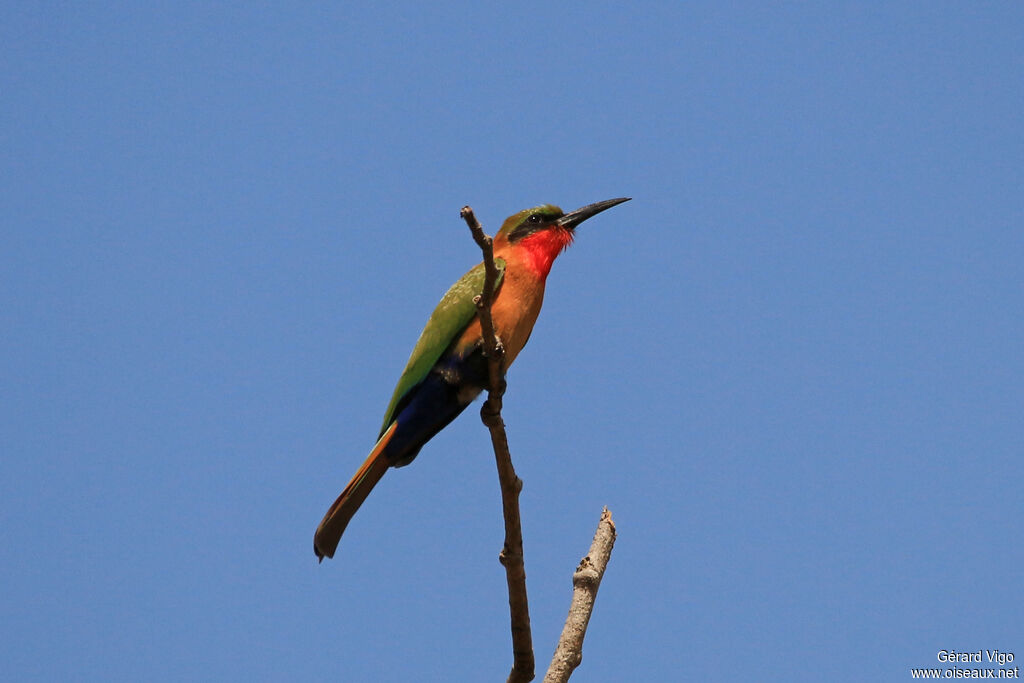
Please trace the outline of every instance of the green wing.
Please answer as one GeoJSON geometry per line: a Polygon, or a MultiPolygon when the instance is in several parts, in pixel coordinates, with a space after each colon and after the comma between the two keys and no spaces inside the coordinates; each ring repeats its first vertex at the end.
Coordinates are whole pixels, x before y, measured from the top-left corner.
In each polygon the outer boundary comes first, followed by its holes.
{"type": "MultiPolygon", "coordinates": [[[[398,382],[384,417],[381,436],[393,422],[395,409],[405,395],[422,382],[445,351],[470,323],[476,314],[476,305],[472,299],[482,292],[485,276],[484,263],[480,263],[469,271],[452,286],[442,298],[429,319],[414,348],[407,364],[398,382]]],[[[494,261],[499,272],[495,287],[496,292],[502,281],[505,268],[504,259],[494,261]]]]}

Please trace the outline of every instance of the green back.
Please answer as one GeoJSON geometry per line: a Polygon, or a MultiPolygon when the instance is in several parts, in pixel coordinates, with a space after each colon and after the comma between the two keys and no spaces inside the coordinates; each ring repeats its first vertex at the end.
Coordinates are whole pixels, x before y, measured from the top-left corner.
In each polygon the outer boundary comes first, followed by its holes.
{"type": "MultiPolygon", "coordinates": [[[[472,321],[477,311],[473,298],[482,292],[485,276],[484,264],[480,263],[469,271],[452,286],[442,298],[429,319],[414,348],[407,364],[398,382],[384,417],[380,435],[384,433],[394,420],[396,407],[409,392],[423,381],[444,352],[472,321]]],[[[503,278],[506,263],[500,258],[495,261],[498,271],[498,277],[495,287],[496,292],[503,278]]]]}

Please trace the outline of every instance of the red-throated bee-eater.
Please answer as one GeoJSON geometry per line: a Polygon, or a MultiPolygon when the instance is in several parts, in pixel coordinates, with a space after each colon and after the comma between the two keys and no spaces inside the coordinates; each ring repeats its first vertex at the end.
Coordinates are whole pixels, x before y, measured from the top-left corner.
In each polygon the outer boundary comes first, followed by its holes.
{"type": "MultiPolygon", "coordinates": [[[[483,262],[469,271],[448,290],[430,317],[397,384],[386,411],[379,437],[372,451],[321,521],[314,538],[314,551],[319,559],[333,556],[347,524],[389,467],[400,467],[412,462],[424,444],[460,414],[488,384],[487,362],[482,353],[482,334],[474,298],[482,290],[485,274],[483,262]]],[[[567,213],[550,204],[520,211],[506,219],[493,241],[493,252],[499,275],[491,310],[495,331],[504,348],[504,368],[510,366],[529,338],[541,308],[547,276],[555,258],[573,241],[575,228],[587,219],[630,198],[618,198],[595,203],[567,213]]]]}

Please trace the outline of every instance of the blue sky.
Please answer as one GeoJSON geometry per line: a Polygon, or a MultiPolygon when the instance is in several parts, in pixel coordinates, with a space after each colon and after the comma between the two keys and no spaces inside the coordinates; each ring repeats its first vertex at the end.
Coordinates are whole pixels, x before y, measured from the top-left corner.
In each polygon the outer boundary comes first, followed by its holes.
{"type": "Polygon", "coordinates": [[[607,504],[620,530],[575,680],[908,680],[911,667],[939,666],[939,650],[1002,649],[1024,660],[1024,517],[1022,312],[1024,236],[1024,10],[1019,3],[479,3],[256,6],[218,3],[47,3],[6,3],[0,13],[0,216],[5,247],[0,252],[0,531],[0,671],[7,680],[501,680],[511,663],[504,575],[496,560],[503,533],[493,454],[474,407],[431,442],[411,467],[389,473],[349,527],[336,559],[317,566],[310,544],[316,523],[371,447],[393,385],[428,314],[447,286],[480,258],[457,212],[468,203],[491,232],[513,211],[549,201],[568,209],[611,197],[635,197],[581,227],[576,244],[555,264],[533,339],[510,372],[505,417],[520,477],[528,583],[538,663],[545,668],[568,607],[571,574],[607,504]]]}

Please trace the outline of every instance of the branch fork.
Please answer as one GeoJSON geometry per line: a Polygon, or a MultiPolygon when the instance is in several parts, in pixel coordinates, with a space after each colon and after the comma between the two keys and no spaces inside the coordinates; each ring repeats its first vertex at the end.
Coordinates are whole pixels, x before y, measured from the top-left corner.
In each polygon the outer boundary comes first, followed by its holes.
{"type": "MultiPolygon", "coordinates": [[[[525,578],[519,496],[523,486],[513,467],[503,420],[501,416],[502,400],[506,387],[504,376],[504,348],[496,334],[491,312],[498,274],[493,254],[493,240],[483,230],[470,207],[465,205],[460,212],[482,252],[485,271],[483,291],[474,298],[481,324],[483,353],[488,362],[488,396],[480,411],[482,421],[490,432],[500,483],[505,530],[504,542],[498,561],[505,568],[509,599],[513,657],[513,665],[506,683],[527,683],[534,678],[535,663],[525,578]]],[[[615,530],[609,510],[605,507],[589,553],[583,559],[573,575],[574,591],[568,617],[544,683],[565,683],[582,659],[582,644],[598,588],[614,544],[615,530]]]]}

